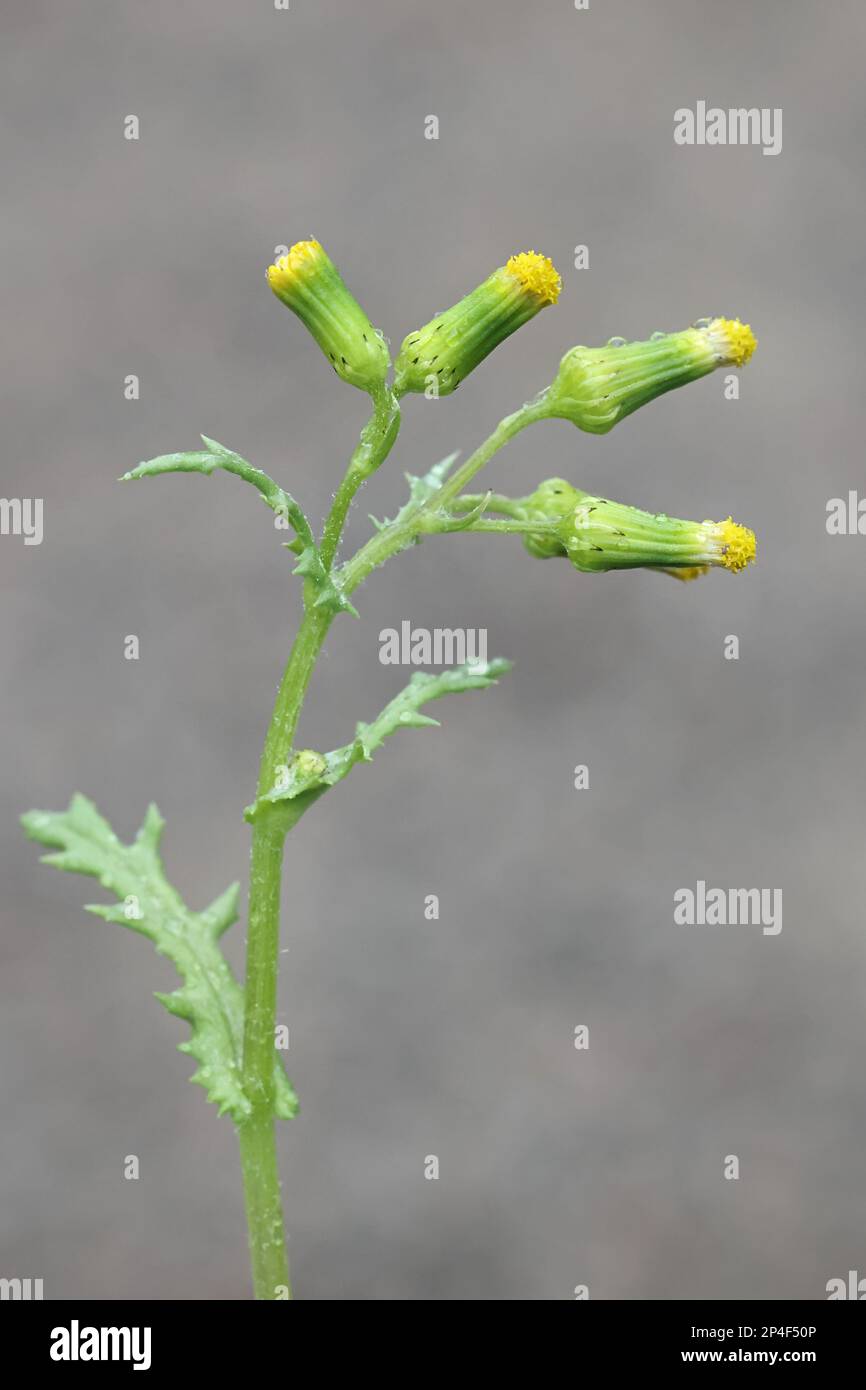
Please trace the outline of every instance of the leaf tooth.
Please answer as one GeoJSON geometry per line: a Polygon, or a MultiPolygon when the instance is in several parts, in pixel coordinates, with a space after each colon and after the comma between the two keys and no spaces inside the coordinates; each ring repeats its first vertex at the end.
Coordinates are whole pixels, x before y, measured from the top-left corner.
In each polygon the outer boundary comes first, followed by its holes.
{"type": "Polygon", "coordinates": [[[238,457],[236,453],[214,440],[201,433],[200,437],[209,452],[223,458],[229,458],[233,459],[238,457]]]}
{"type": "Polygon", "coordinates": [[[238,918],[239,912],[240,883],[236,881],[232,884],[207,907],[200,915],[207,929],[217,941],[238,918]]]}
{"type": "MultiPolygon", "coordinates": [[[[195,1017],[195,1006],[194,1002],[183,988],[168,993],[155,991],[154,996],[170,1013],[193,1024],[195,1017]]],[[[180,1047],[188,1052],[192,1050],[188,1043],[180,1047]]]]}
{"type": "Polygon", "coordinates": [[[154,852],[158,852],[165,824],[164,819],[155,803],[150,803],[147,809],[143,823],[136,836],[135,844],[147,847],[154,852]]]}

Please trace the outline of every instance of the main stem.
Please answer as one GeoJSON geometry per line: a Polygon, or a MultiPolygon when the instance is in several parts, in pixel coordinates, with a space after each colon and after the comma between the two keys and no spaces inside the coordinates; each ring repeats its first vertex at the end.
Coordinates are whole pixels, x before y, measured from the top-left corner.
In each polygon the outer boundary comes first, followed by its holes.
{"type": "Polygon", "coordinates": [[[332,565],[352,502],[359,489],[380,464],[393,445],[398,432],[401,418],[398,400],[390,388],[384,386],[372,394],[373,411],[369,420],[363,429],[347,470],[334,498],[334,502],[324,528],[321,546],[321,556],[326,568],[332,565]]]}
{"type": "MultiPolygon", "coordinates": [[[[276,1146],[276,1126],[274,1114],[274,1070],[281,880],[285,837],[295,818],[290,802],[287,807],[275,805],[263,811],[253,824],[248,922],[242,1081],[253,1108],[250,1118],[239,1129],[239,1136],[254,1292],[257,1300],[291,1297],[291,1293],[276,1146]]],[[[280,766],[288,761],[304,696],[332,616],[311,606],[302,621],[283,676],[261,758],[258,794],[274,786],[280,766]]]]}
{"type": "MultiPolygon", "coordinates": [[[[243,1087],[252,1104],[252,1115],[238,1128],[254,1292],[257,1300],[290,1299],[291,1292],[277,1155],[274,1107],[274,1074],[281,882],[285,837],[301,813],[292,803],[264,803],[253,823],[247,944],[242,1071],[243,1087]]],[[[307,688],[334,614],[313,604],[317,591],[309,580],[305,589],[305,615],[298,630],[278,692],[261,757],[256,795],[261,796],[276,784],[279,768],[288,763],[307,688]]],[[[364,430],[326,522],[320,551],[325,567],[331,567],[352,500],[364,480],[381,464],[392,446],[399,427],[400,409],[389,389],[374,395],[372,415],[364,430]]]]}

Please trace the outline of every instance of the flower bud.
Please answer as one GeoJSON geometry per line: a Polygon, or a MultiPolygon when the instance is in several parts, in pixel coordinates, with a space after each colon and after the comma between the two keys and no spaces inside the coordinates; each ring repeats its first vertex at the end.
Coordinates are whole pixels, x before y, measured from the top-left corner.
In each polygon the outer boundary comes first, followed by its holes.
{"type": "Polygon", "coordinates": [[[584,494],[563,479],[553,478],[542,483],[533,494],[520,500],[518,504],[520,518],[527,521],[554,525],[556,529],[551,532],[528,532],[524,538],[524,544],[529,553],[537,558],[550,558],[568,554],[559,533],[559,527],[568,520],[584,494]]]}
{"type": "Polygon", "coordinates": [[[561,279],[550,259],[531,250],[514,256],[457,304],[405,338],[395,364],[395,390],[399,396],[408,392],[430,393],[439,396],[451,394],[463,379],[503,341],[548,304],[556,303],[561,287],[561,279]]]}
{"type": "Polygon", "coordinates": [[[723,365],[742,367],[752,355],[757,343],[750,327],[737,320],[704,319],[682,332],[654,334],[649,340],[629,343],[613,337],[604,348],[575,347],[563,357],[556,379],[543,395],[546,415],[568,419],[585,431],[598,434],[607,433],[618,421],[661,394],[703,376],[723,365]]]}
{"type": "Polygon", "coordinates": [[[344,381],[368,392],[376,392],[383,386],[390,366],[390,357],[384,337],[371,323],[364,311],[349,291],[336,268],[320,244],[313,239],[295,244],[287,254],[267,268],[268,281],[276,296],[300,318],[344,381]]]}
{"type": "Polygon", "coordinates": [[[594,572],[642,567],[664,570],[684,579],[693,579],[710,567],[721,567],[737,573],[755,559],[756,545],[754,532],[732,520],[694,522],[651,513],[579,491],[561,479],[551,479],[522,501],[520,509],[528,521],[554,523],[554,535],[526,535],[525,544],[531,554],[543,558],[564,554],[579,571],[594,572]]]}

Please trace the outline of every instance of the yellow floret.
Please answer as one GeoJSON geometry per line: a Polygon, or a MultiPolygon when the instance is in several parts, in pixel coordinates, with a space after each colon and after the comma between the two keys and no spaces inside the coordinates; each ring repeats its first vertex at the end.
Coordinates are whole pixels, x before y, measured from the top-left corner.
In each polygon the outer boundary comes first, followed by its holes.
{"type": "Polygon", "coordinates": [[[290,290],[297,281],[320,265],[325,254],[319,242],[311,239],[297,243],[291,247],[287,255],[279,257],[276,262],[268,267],[267,274],[268,281],[273,291],[290,290]]]}
{"type": "Polygon", "coordinates": [[[720,538],[724,548],[722,566],[735,573],[742,570],[756,558],[756,540],[754,532],[748,528],[735,522],[730,517],[719,525],[720,538]]]}
{"type": "Polygon", "coordinates": [[[538,296],[544,303],[556,304],[561,288],[561,278],[551,259],[533,251],[514,254],[506,264],[505,270],[518,279],[524,289],[538,296]]]}
{"type": "Polygon", "coordinates": [[[752,355],[757,345],[757,341],[749,325],[741,323],[739,319],[728,319],[716,318],[710,323],[708,332],[723,346],[725,360],[738,367],[745,365],[752,355]]]}

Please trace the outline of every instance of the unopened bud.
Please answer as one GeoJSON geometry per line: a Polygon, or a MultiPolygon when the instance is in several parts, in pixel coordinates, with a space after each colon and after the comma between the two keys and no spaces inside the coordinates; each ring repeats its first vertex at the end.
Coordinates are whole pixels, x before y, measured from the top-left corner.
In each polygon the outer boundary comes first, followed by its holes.
{"type": "Polygon", "coordinates": [[[410,392],[426,392],[435,384],[434,395],[441,396],[452,393],[464,378],[504,340],[547,305],[556,303],[561,287],[561,279],[550,259],[531,250],[515,255],[466,297],[405,338],[395,364],[395,391],[400,395],[410,392]]]}
{"type": "Polygon", "coordinates": [[[684,332],[654,334],[649,340],[630,342],[614,338],[603,348],[574,347],[563,357],[556,379],[542,396],[545,415],[568,419],[585,431],[600,434],[608,432],[620,420],[659,395],[704,376],[720,366],[743,366],[750,358],[757,344],[750,327],[737,321],[717,318],[701,320],[684,332]]]}
{"type": "Polygon", "coordinates": [[[371,323],[366,314],[345,285],[338,271],[320,244],[313,239],[295,244],[287,254],[267,268],[268,281],[276,296],[300,318],[319,345],[340,377],[351,384],[370,393],[375,393],[383,387],[390,365],[390,357],[384,337],[371,323]]]}

